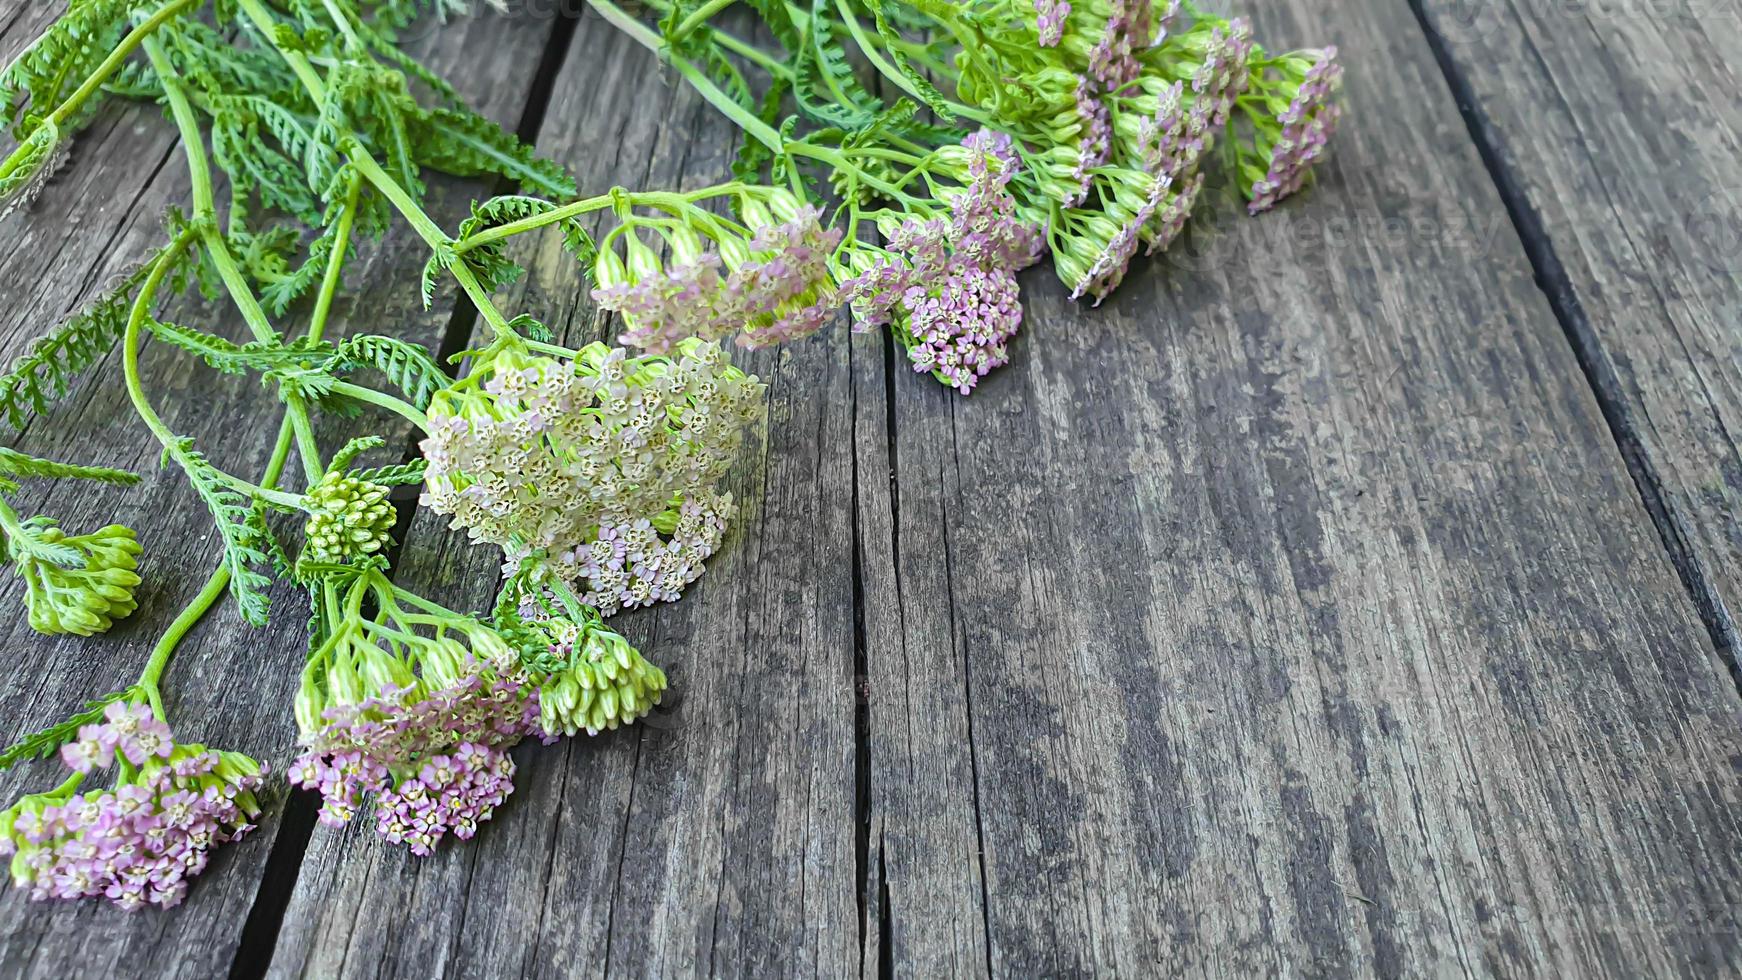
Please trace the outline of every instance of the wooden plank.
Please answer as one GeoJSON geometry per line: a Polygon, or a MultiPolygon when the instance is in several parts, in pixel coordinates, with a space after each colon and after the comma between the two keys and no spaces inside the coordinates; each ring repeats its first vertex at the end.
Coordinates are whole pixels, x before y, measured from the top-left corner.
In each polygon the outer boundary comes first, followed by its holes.
{"type": "Polygon", "coordinates": [[[1734,661],[1742,647],[1735,622],[1742,603],[1742,426],[1742,107],[1738,103],[1742,14],[1733,4],[1546,5],[1509,2],[1466,11],[1460,4],[1431,0],[1423,5],[1425,20],[1470,107],[1470,120],[1489,147],[1564,321],[1580,346],[1658,520],[1718,642],[1734,661]]]}
{"type": "MultiPolygon", "coordinates": [[[[8,636],[16,653],[0,680],[0,696],[15,707],[7,736],[62,716],[86,698],[129,681],[159,631],[202,582],[216,559],[210,522],[177,473],[162,470],[142,489],[92,492],[88,487],[53,486],[20,497],[20,506],[56,514],[69,527],[93,527],[117,518],[137,528],[146,547],[142,608],[107,637],[85,641],[42,639],[15,617],[8,636]]],[[[83,972],[213,975],[228,971],[239,952],[243,928],[277,837],[286,794],[280,787],[258,834],[248,842],[222,849],[181,909],[128,915],[110,907],[33,905],[11,888],[0,899],[0,973],[60,977],[83,972]]],[[[300,596],[285,590],[276,595],[282,614],[265,633],[247,630],[228,607],[212,616],[178,655],[165,691],[181,736],[241,750],[279,765],[292,754],[294,731],[288,708],[304,646],[300,596]]],[[[129,185],[138,157],[121,153],[127,144],[104,142],[49,191],[24,223],[37,248],[54,251],[74,282],[99,282],[156,244],[156,218],[166,204],[187,198],[185,169],[177,153],[160,174],[129,185]],[[97,238],[86,216],[112,221],[97,238]]],[[[246,474],[262,467],[277,426],[244,424],[272,404],[251,379],[216,378],[203,368],[154,349],[147,355],[146,382],[170,426],[196,438],[218,464],[246,474]]],[[[426,59],[438,68],[466,64],[455,80],[480,108],[509,125],[516,124],[550,23],[487,17],[459,22],[421,45],[426,59]],[[528,56],[474,64],[479,46],[527,52],[528,56]]],[[[103,364],[54,413],[33,423],[17,444],[29,452],[154,471],[157,452],[109,375],[119,369],[103,364]]],[[[438,344],[448,326],[446,307],[425,314],[417,298],[418,254],[402,231],[380,246],[365,246],[330,328],[330,335],[373,329],[438,344]]],[[[479,188],[475,182],[431,182],[437,212],[454,221],[479,188]]],[[[167,123],[142,119],[106,130],[172,152],[167,123]]],[[[47,765],[7,773],[0,785],[10,797],[51,784],[47,765]]],[[[12,321],[13,350],[55,317],[38,313],[12,321]]],[[[329,426],[322,440],[339,443],[363,424],[329,426]]],[[[51,309],[60,294],[45,289],[26,311],[51,309]]],[[[9,577],[0,601],[16,609],[21,591],[9,577]]],[[[6,268],[0,274],[18,282],[19,268],[6,268]]],[[[123,118],[143,111],[131,109],[108,114],[123,118]]],[[[189,307],[189,319],[209,311],[189,307]]]]}
{"type": "MultiPolygon", "coordinates": [[[[732,356],[771,385],[769,429],[728,482],[745,511],[706,575],[677,604],[621,616],[613,623],[668,671],[683,705],[658,725],[517,750],[519,792],[474,842],[418,859],[356,827],[339,835],[318,829],[287,917],[272,975],[344,976],[690,974],[845,975],[858,967],[853,830],[854,760],[851,416],[845,335],[838,334],[777,351],[732,356]]],[[[598,20],[582,19],[559,79],[538,146],[573,169],[587,191],[611,185],[704,187],[725,177],[736,134],[685,88],[660,84],[650,57],[598,20]]],[[[504,294],[504,308],[541,316],[576,345],[614,333],[593,309],[573,260],[551,239],[522,250],[532,270],[525,284],[504,294]]],[[[493,592],[499,558],[441,530],[440,520],[420,512],[401,574],[446,594],[479,604],[493,592]]]]}
{"type": "Polygon", "coordinates": [[[1248,222],[1227,203],[1162,265],[1144,267],[1099,311],[1068,304],[1044,272],[1027,279],[1029,319],[1015,361],[966,400],[900,377],[883,398],[876,358],[854,355],[870,698],[872,938],[893,975],[1713,975],[1741,966],[1737,696],[1677,581],[1530,266],[1463,126],[1422,34],[1402,4],[1289,2],[1264,10],[1258,36],[1280,44],[1337,41],[1347,56],[1350,113],[1323,181],[1275,214],[1248,222]]]}

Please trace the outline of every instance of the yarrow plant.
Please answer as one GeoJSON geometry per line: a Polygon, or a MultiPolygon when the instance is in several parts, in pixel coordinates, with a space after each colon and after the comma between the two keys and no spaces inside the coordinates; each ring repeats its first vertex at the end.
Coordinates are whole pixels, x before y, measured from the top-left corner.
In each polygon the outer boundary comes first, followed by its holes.
{"type": "MultiPolygon", "coordinates": [[[[1013,272],[1047,254],[1073,298],[1106,299],[1122,282],[1138,249],[1163,250],[1182,232],[1205,187],[1205,163],[1224,165],[1255,215],[1301,189],[1323,155],[1340,116],[1334,99],[1342,78],[1332,48],[1273,54],[1256,44],[1246,19],[1217,17],[1181,0],[1006,0],[957,4],[934,0],[819,0],[808,6],[750,4],[783,50],[767,52],[711,23],[732,0],[651,0],[663,16],[653,28],[610,0],[588,0],[592,8],[659,56],[748,135],[737,175],[787,185],[814,207],[832,198],[843,234],[829,265],[837,292],[862,327],[887,326],[916,368],[965,393],[1006,357],[1022,316],[1013,272]],[[851,67],[849,48],[904,97],[890,103],[876,96],[851,67]],[[765,74],[769,86],[758,99],[745,70],[765,74]],[[865,242],[862,227],[876,228],[882,244],[865,242]],[[796,113],[781,118],[788,93],[796,113]]],[[[671,302],[717,292],[706,275],[672,284],[671,302]]],[[[674,316],[660,339],[717,331],[674,316]]],[[[673,255],[692,252],[674,241],[673,255]]]]}
{"type": "MultiPolygon", "coordinates": [[[[126,908],[180,903],[214,846],[241,838],[262,814],[265,767],[243,755],[175,741],[159,688],[180,641],[227,593],[247,624],[265,626],[274,578],[308,592],[310,645],[289,714],[300,732],[289,783],[320,796],[328,825],[371,814],[380,836],[419,855],[475,834],[514,791],[516,743],[602,733],[643,719],[667,694],[669,678],[604,621],[621,610],[679,599],[724,545],[737,505],[724,483],[746,436],[764,421],[766,391],[727,352],[801,340],[850,310],[858,329],[886,329],[915,370],[965,394],[1008,360],[1024,321],[1017,273],[1046,257],[1073,297],[1101,301],[1121,284],[1138,249],[1162,250],[1180,234],[1218,164],[1257,214],[1306,186],[1340,119],[1334,48],[1275,53],[1258,45],[1244,19],[1212,16],[1181,0],[816,0],[808,7],[752,3],[781,50],[761,49],[711,23],[732,0],[652,0],[657,29],[607,0],[588,3],[659,57],[747,134],[730,180],[692,192],[613,189],[584,197],[564,171],[465,105],[452,85],[404,52],[395,35],[421,13],[462,10],[459,0],[79,0],[0,75],[0,102],[16,145],[0,162],[0,207],[26,211],[106,97],[164,106],[189,173],[190,198],[166,216],[163,245],[91,305],[35,342],[0,380],[0,415],[21,428],[119,344],[118,373],[134,414],[212,517],[220,563],[196,598],[161,632],[135,682],[0,751],[0,767],[58,756],[71,775],[0,812],[0,838],[17,884],[39,899],[107,898],[126,908]],[[330,317],[358,239],[378,237],[402,220],[427,247],[423,300],[449,279],[478,312],[486,336],[448,365],[392,331],[328,338],[330,317]],[[256,376],[275,397],[278,437],[263,473],[227,473],[159,414],[138,363],[147,338],[220,372],[256,376]],[[399,487],[501,555],[506,584],[489,614],[454,611],[395,583],[392,567],[399,487]],[[513,237],[556,228],[599,308],[616,315],[616,345],[561,346],[532,315],[505,315],[494,294],[522,274],[506,247],[513,237]],[[517,191],[481,201],[450,235],[423,207],[430,172],[511,183],[517,191]],[[225,307],[236,334],[167,318],[167,299],[192,290],[225,307]],[[370,413],[393,421],[327,455],[318,438],[319,421],[370,413]],[[360,462],[411,431],[421,440],[419,458],[360,462]],[[882,100],[855,70],[849,50],[902,98],[882,100]],[[611,219],[596,241],[583,218],[611,219]],[[113,773],[109,787],[81,789],[88,778],[113,773]]],[[[124,525],[71,534],[49,515],[20,516],[5,499],[28,478],[136,482],[130,473],[0,451],[0,535],[38,632],[90,636],[137,612],[142,546],[124,525]]]]}
{"type": "Polygon", "coordinates": [[[214,847],[243,838],[263,810],[255,794],[262,786],[264,767],[239,753],[211,750],[200,744],[179,744],[153,707],[137,702],[113,701],[104,708],[98,721],[78,726],[75,738],[61,747],[60,756],[73,775],[55,791],[27,796],[0,813],[0,854],[10,855],[12,880],[35,898],[104,898],[129,911],[150,904],[168,908],[182,902],[190,880],[204,870],[214,847]],[[76,792],[85,778],[115,768],[115,783],[107,789],[76,792]]]}
{"type": "Polygon", "coordinates": [[[423,502],[475,538],[502,547],[508,569],[537,555],[561,578],[584,583],[585,600],[605,613],[674,599],[703,572],[703,563],[718,547],[735,505],[716,487],[738,452],[745,429],[763,417],[763,385],[732,366],[716,343],[691,339],[680,342],[669,356],[628,357],[623,349],[593,344],[562,359],[533,355],[515,343],[491,354],[466,380],[438,394],[429,411],[423,454],[428,463],[423,502]]]}
{"type": "Polygon", "coordinates": [[[358,815],[367,794],[374,794],[378,832],[391,842],[407,844],[415,854],[428,854],[445,834],[468,840],[512,791],[514,766],[504,751],[534,729],[538,715],[537,691],[514,650],[483,622],[442,608],[397,588],[377,568],[366,568],[342,596],[327,588],[319,645],[309,657],[294,704],[304,752],[290,768],[291,783],[322,794],[321,820],[336,827],[358,815]],[[380,609],[374,616],[363,614],[365,599],[380,609]]]}
{"type": "MultiPolygon", "coordinates": [[[[273,577],[307,590],[312,611],[309,654],[288,714],[301,734],[289,784],[321,795],[323,821],[339,825],[369,811],[381,836],[420,855],[474,834],[514,790],[513,745],[617,729],[654,710],[668,678],[603,621],[615,610],[677,598],[722,544],[735,504],[719,484],[749,428],[763,418],[763,391],[716,343],[731,337],[752,346],[813,331],[835,308],[827,259],[838,242],[817,211],[786,190],[735,183],[701,196],[622,191],[561,206],[578,191],[563,171],[461,104],[453,87],[399,50],[393,35],[423,5],[413,0],[81,0],[0,77],[18,146],[0,165],[0,198],[26,207],[103,95],[144,99],[167,106],[191,177],[191,201],[167,217],[167,242],[108,294],[37,342],[0,380],[0,411],[17,426],[49,406],[118,342],[120,379],[136,415],[212,515],[221,567],[155,643],[136,682],[0,752],[0,767],[56,755],[73,772],[55,789],[22,797],[0,819],[15,881],[38,899],[107,898],[128,909],[178,904],[216,845],[241,838],[263,812],[264,767],[241,755],[174,740],[159,687],[181,639],[228,592],[246,622],[264,626],[273,577]],[[430,247],[424,288],[449,275],[480,311],[491,337],[456,380],[426,349],[388,333],[328,338],[329,319],[357,238],[382,234],[397,216],[430,247]],[[270,463],[255,479],[224,471],[160,416],[138,364],[146,337],[226,373],[257,375],[283,410],[270,463]],[[600,301],[624,312],[624,338],[649,354],[598,344],[566,350],[530,317],[505,317],[490,295],[514,274],[500,243],[556,215],[583,274],[601,272],[600,301]],[[397,489],[406,485],[502,555],[515,585],[490,616],[454,611],[399,587],[391,578],[397,489]],[[642,236],[698,245],[697,267],[719,270],[721,292],[707,329],[671,330],[666,320],[681,308],[650,264],[642,236]],[[523,193],[486,202],[450,237],[422,207],[427,172],[513,180],[523,193]],[[368,466],[359,460],[406,434],[392,426],[323,454],[315,430],[323,417],[385,411],[423,434],[427,457],[368,466]],[[162,317],[166,298],[189,288],[228,305],[247,334],[237,337],[162,317]],[[621,219],[614,236],[597,246],[571,215],[614,206],[621,219]],[[302,542],[282,541],[274,512],[296,516],[302,542]],[[301,469],[301,491],[281,487],[294,452],[301,469]],[[309,311],[301,333],[281,328],[293,308],[309,311]],[[733,202],[732,219],[700,206],[712,197],[733,202]],[[108,788],[80,788],[111,771],[108,788]]],[[[20,517],[3,498],[31,478],[136,483],[133,474],[0,451],[0,530],[37,630],[91,636],[136,611],[141,547],[125,526],[69,534],[48,516],[20,517]]]]}

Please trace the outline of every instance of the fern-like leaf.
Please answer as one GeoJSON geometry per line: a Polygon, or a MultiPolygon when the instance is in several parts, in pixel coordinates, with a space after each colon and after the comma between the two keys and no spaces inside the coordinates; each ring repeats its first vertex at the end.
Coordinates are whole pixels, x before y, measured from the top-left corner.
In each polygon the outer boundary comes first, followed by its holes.
{"type": "Polygon", "coordinates": [[[430,168],[459,177],[502,176],[514,180],[528,191],[559,198],[573,197],[577,191],[574,181],[559,165],[537,156],[532,148],[491,121],[473,112],[440,108],[422,113],[408,121],[409,132],[417,147],[419,162],[430,168]]]}
{"type": "Polygon", "coordinates": [[[793,93],[802,113],[815,121],[853,132],[870,124],[881,107],[881,101],[864,87],[855,76],[846,52],[833,34],[830,25],[834,22],[826,0],[814,0],[809,26],[808,43],[802,45],[794,63],[793,93]]]}
{"type": "Polygon", "coordinates": [[[22,761],[47,757],[75,738],[81,727],[99,722],[108,706],[135,696],[139,688],[129,687],[89,701],[82,710],[57,724],[25,736],[0,752],[0,770],[4,770],[22,761]]]}
{"type": "Polygon", "coordinates": [[[255,524],[253,501],[232,488],[202,454],[193,448],[193,440],[183,438],[166,447],[166,455],[176,460],[188,477],[196,493],[211,513],[224,545],[223,565],[230,575],[230,591],[244,620],[252,626],[263,627],[268,622],[269,600],[265,592],[271,581],[256,568],[269,564],[268,543],[261,537],[255,524]]]}
{"type": "Polygon", "coordinates": [[[434,394],[452,383],[424,347],[389,337],[377,335],[363,335],[346,340],[340,344],[327,369],[334,371],[346,371],[368,366],[379,371],[419,409],[426,408],[434,394]]]}
{"type": "Polygon", "coordinates": [[[418,459],[410,462],[355,471],[352,475],[357,479],[383,486],[413,485],[423,481],[427,465],[424,460],[418,459]]]}
{"type": "Polygon", "coordinates": [[[70,464],[36,457],[5,447],[0,447],[0,474],[11,480],[32,478],[53,479],[80,479],[119,485],[131,485],[139,483],[141,478],[136,474],[127,471],[105,467],[70,464]]]}
{"type": "MultiPolygon", "coordinates": [[[[913,67],[898,45],[891,43],[885,50],[897,69],[913,88],[914,92],[945,122],[952,121],[955,117],[948,99],[932,83],[927,77],[913,67]]],[[[864,0],[874,17],[876,28],[881,36],[892,43],[904,40],[890,22],[885,10],[882,0],[864,0]]]]}
{"type": "Polygon", "coordinates": [[[329,471],[341,471],[347,468],[359,455],[385,445],[385,439],[379,436],[367,436],[351,439],[336,453],[331,458],[328,464],[329,471]]]}
{"type": "Polygon", "coordinates": [[[53,331],[36,341],[0,378],[0,412],[14,428],[22,428],[31,412],[45,413],[52,401],[66,395],[73,380],[110,350],[125,330],[133,294],[143,283],[158,257],[124,277],[119,284],[53,331]]]}

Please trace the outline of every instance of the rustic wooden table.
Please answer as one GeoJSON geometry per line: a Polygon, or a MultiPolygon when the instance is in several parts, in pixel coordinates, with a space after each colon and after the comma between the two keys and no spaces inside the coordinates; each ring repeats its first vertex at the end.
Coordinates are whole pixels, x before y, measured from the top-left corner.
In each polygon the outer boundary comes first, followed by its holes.
{"type": "MultiPolygon", "coordinates": [[[[226,850],[171,914],[0,901],[0,975],[898,975],[1709,975],[1742,971],[1742,704],[1734,673],[1742,583],[1742,3],[1737,0],[1282,0],[1256,11],[1264,37],[1340,43],[1348,69],[1348,120],[1317,188],[1257,221],[1224,202],[1099,310],[1069,303],[1045,272],[1026,280],[1029,316],[1014,364],[963,400],[897,364],[884,337],[837,332],[747,360],[772,388],[767,436],[731,481],[747,512],[726,553],[683,603],[623,619],[625,631],[669,668],[683,703],[658,726],[519,751],[522,790],[476,841],[419,860],[368,833],[315,828],[309,798],[279,794],[257,837],[226,850]]],[[[454,24],[418,45],[473,101],[575,171],[583,186],[710,184],[726,171],[734,132],[684,88],[655,83],[647,56],[594,19],[563,19],[548,0],[454,24]]],[[[43,640],[12,615],[0,675],[0,738],[55,718],[135,670],[149,637],[193,591],[215,556],[205,515],[174,471],[158,471],[117,386],[87,384],[15,439],[21,450],[154,472],[143,489],[46,488],[22,501],[82,526],[124,519],[149,546],[143,608],[104,641],[43,640]]],[[[153,107],[108,111],[35,207],[0,223],[0,351],[10,356],[153,245],[161,211],[188,198],[170,127],[153,107]]],[[[173,670],[169,691],[188,735],[283,762],[295,739],[287,705],[303,643],[296,619],[252,633],[228,609],[205,623],[173,670]]],[[[402,231],[368,253],[334,322],[456,347],[473,326],[448,295],[428,314],[416,302],[420,250],[402,231]]],[[[157,357],[147,365],[171,422],[238,473],[260,468],[275,433],[240,422],[258,386],[157,357]]],[[[418,513],[399,573],[453,603],[482,604],[495,590],[495,562],[418,513]]],[[[549,242],[506,306],[539,312],[579,343],[608,334],[571,263],[549,242]]],[[[0,0],[0,63],[22,48],[61,4],[0,0]]],[[[447,180],[436,195],[450,226],[487,187],[447,180]]],[[[43,778],[27,766],[0,778],[7,799],[43,778]]]]}

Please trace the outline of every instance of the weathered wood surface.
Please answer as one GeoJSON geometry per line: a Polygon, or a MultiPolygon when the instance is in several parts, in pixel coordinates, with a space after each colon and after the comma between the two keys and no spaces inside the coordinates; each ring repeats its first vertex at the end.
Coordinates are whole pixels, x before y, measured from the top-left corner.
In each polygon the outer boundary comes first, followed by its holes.
{"type": "MultiPolygon", "coordinates": [[[[199,588],[219,557],[209,518],[176,469],[158,470],[158,447],[136,418],[119,383],[119,357],[113,354],[48,415],[34,420],[12,445],[38,455],[126,467],[149,476],[143,487],[99,490],[68,484],[28,487],[16,500],[23,513],[48,512],[70,529],[90,530],[115,519],[136,528],[145,547],[140,609],[103,638],[47,640],[31,632],[19,614],[5,630],[12,655],[0,678],[6,741],[64,716],[89,698],[132,682],[158,633],[199,588]]],[[[75,160],[29,211],[0,223],[0,232],[23,245],[0,260],[0,347],[8,359],[163,242],[159,216],[169,205],[188,206],[188,176],[172,127],[154,106],[110,108],[76,146],[75,160]]],[[[303,841],[279,839],[289,792],[278,785],[256,835],[219,851],[182,908],[127,914],[104,904],[43,905],[8,887],[0,898],[0,976],[220,975],[236,964],[245,975],[263,970],[274,933],[273,914],[251,923],[257,900],[282,907],[277,880],[261,884],[274,848],[290,848],[288,867],[270,866],[275,876],[294,871],[303,841]]],[[[294,726],[286,711],[304,649],[305,600],[292,589],[273,592],[280,615],[263,633],[248,629],[227,602],[182,646],[164,688],[180,738],[243,751],[282,768],[294,747],[294,726]]],[[[258,473],[269,456],[277,424],[237,424],[271,409],[257,381],[216,375],[195,360],[147,347],[144,370],[148,392],[172,429],[189,436],[220,466],[238,473],[258,473]]],[[[329,326],[329,337],[365,331],[391,332],[435,346],[443,340],[451,319],[452,295],[429,314],[420,307],[415,283],[422,263],[412,237],[401,228],[381,244],[363,243],[329,326]]],[[[456,82],[472,104],[510,128],[517,124],[551,26],[548,19],[487,16],[428,33],[421,52],[437,68],[457,67],[472,51],[500,46],[523,54],[456,72],[456,82]]],[[[431,181],[432,212],[452,224],[485,186],[477,181],[431,181]]],[[[8,799],[58,783],[57,764],[44,763],[5,772],[0,788],[8,799]]],[[[235,319],[213,323],[210,309],[183,303],[175,316],[241,334],[235,319]]],[[[0,606],[22,609],[22,583],[8,574],[0,588],[0,606]]],[[[322,431],[329,450],[366,427],[360,423],[322,431]]],[[[57,5],[32,3],[22,20],[45,21],[59,12],[57,5]]],[[[25,36],[8,26],[0,41],[30,40],[40,23],[25,36]]],[[[392,432],[398,422],[372,419],[368,430],[392,432]]],[[[307,305],[283,325],[299,327],[307,305]]],[[[300,480],[294,457],[286,482],[300,480]]],[[[406,432],[392,459],[411,444],[406,432]]]]}
{"type": "Polygon", "coordinates": [[[1733,661],[1742,650],[1735,619],[1742,608],[1742,293],[1742,80],[1735,53],[1742,44],[1742,7],[1729,0],[1701,0],[1604,4],[1425,0],[1424,20],[1467,99],[1476,136],[1488,145],[1566,322],[1615,420],[1639,481],[1661,511],[1656,515],[1717,639],[1733,661]]]}
{"type": "MultiPolygon", "coordinates": [[[[419,859],[380,841],[366,828],[315,832],[271,974],[323,976],[601,976],[607,974],[849,974],[859,968],[855,883],[852,485],[852,419],[845,337],[840,335],[734,359],[770,384],[770,425],[728,484],[744,509],[722,552],[681,603],[619,617],[625,634],[668,671],[682,706],[647,725],[596,738],[520,748],[516,797],[473,844],[419,859]]],[[[537,143],[594,194],[609,186],[706,186],[727,173],[734,131],[685,88],[647,84],[644,52],[589,17],[578,26],[537,143]]],[[[527,281],[501,298],[505,309],[539,316],[575,345],[613,333],[592,307],[579,269],[553,238],[520,250],[530,269],[527,281]]],[[[487,602],[496,587],[499,560],[421,512],[410,535],[402,572],[414,582],[475,604],[487,602]]]]}
{"type": "Polygon", "coordinates": [[[897,377],[884,401],[875,360],[855,358],[860,433],[889,420],[892,442],[858,441],[870,722],[873,905],[897,975],[1174,975],[1706,975],[1738,969],[1737,697],[1682,593],[1516,237],[1498,216],[1502,206],[1407,7],[1376,2],[1325,5],[1296,0],[1260,17],[1260,38],[1339,42],[1349,63],[1349,119],[1326,177],[1311,193],[1254,222],[1222,210],[1218,238],[1188,244],[1094,313],[1064,303],[1055,284],[1033,281],[1021,361],[965,401],[897,377]]]}
{"type": "MultiPolygon", "coordinates": [[[[682,704],[649,727],[518,751],[520,792],[474,842],[418,860],[353,828],[264,836],[228,850],[178,913],[127,917],[107,909],[54,910],[0,898],[0,973],[259,971],[308,976],[817,974],[1712,975],[1742,970],[1738,697],[1652,524],[1579,365],[1518,237],[1415,16],[1398,4],[1289,2],[1263,15],[1260,35],[1281,42],[1336,40],[1349,64],[1350,119],[1320,187],[1266,218],[1247,221],[1226,201],[1099,311],[1068,303],[1044,271],[1027,278],[1029,318],[1014,363],[965,400],[909,373],[881,336],[834,333],[744,361],[770,383],[771,425],[731,480],[745,512],[708,575],[677,605],[623,617],[621,629],[670,671],[682,704]],[[280,930],[240,939],[270,851],[274,889],[293,888],[280,930]]],[[[0,350],[12,351],[156,240],[155,212],[186,195],[178,156],[154,109],[108,127],[31,214],[8,220],[66,272],[38,286],[30,260],[0,258],[0,350]],[[170,166],[155,176],[116,165],[154,152],[170,166]]],[[[590,18],[572,37],[538,139],[592,190],[614,183],[704,185],[724,175],[733,134],[684,88],[653,85],[646,56],[590,18]]],[[[41,641],[17,626],[0,696],[25,708],[7,735],[131,677],[152,634],[209,566],[204,520],[172,474],[139,491],[38,493],[69,524],[128,518],[151,544],[151,596],[114,645],[41,641]]],[[[283,759],[291,724],[255,707],[285,702],[300,641],[291,626],[246,635],[226,611],[177,662],[169,689],[201,737],[283,759]],[[194,677],[248,686],[253,700],[199,692],[194,677]],[[280,672],[244,669],[230,648],[242,641],[280,672]]],[[[551,21],[460,21],[430,56],[501,121],[517,120],[551,21]]],[[[90,387],[24,433],[19,448],[150,467],[116,395],[90,387]]],[[[402,580],[454,604],[481,604],[496,588],[496,563],[420,511],[399,562],[402,580]]],[[[402,237],[351,279],[361,292],[334,328],[410,328],[433,339],[470,324],[414,310],[416,249],[402,237]]],[[[609,335],[569,257],[544,241],[522,247],[533,271],[503,305],[543,317],[574,343],[609,335]]],[[[249,391],[153,358],[152,387],[186,399],[171,423],[216,439],[249,391]]],[[[1542,221],[1588,247],[1603,229],[1570,193],[1542,221]]],[[[1520,114],[1513,141],[1570,116],[1537,116],[1496,81],[1482,102],[1520,114]]],[[[220,461],[246,469],[265,455],[266,432],[231,439],[220,461]]],[[[0,0],[0,57],[31,16],[35,6],[0,0]]],[[[1592,273],[1617,324],[1644,302],[1592,273]]],[[[1682,281],[1668,258],[1627,280],[1637,291],[1682,281]]],[[[1665,382],[1653,411],[1692,414],[1719,399],[1678,402],[1665,382]]],[[[1499,46],[1500,75],[1529,68],[1529,52],[1499,46]]],[[[1640,199],[1637,220],[1681,220],[1640,199]]],[[[1716,496],[1697,519],[1734,522],[1716,496]]],[[[477,186],[446,188],[450,216],[477,186]]]]}

